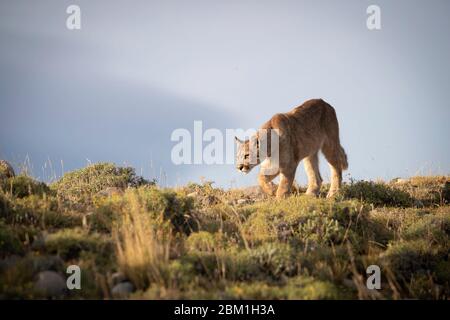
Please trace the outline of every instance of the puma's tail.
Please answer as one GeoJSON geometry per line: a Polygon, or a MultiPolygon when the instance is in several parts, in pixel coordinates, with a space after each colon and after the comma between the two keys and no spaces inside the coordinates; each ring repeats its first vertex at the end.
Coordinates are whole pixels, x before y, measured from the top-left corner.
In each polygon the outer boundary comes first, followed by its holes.
{"type": "Polygon", "coordinates": [[[343,170],[347,170],[348,168],[348,163],[347,156],[343,147],[339,145],[338,150],[339,157],[339,161],[341,165],[341,169],[343,170]]]}

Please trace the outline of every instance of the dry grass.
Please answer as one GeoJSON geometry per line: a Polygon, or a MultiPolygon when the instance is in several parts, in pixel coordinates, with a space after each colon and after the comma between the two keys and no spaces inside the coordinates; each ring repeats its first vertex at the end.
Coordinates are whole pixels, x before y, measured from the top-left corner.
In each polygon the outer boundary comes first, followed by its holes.
{"type": "Polygon", "coordinates": [[[116,243],[118,268],[122,270],[129,279],[140,288],[145,288],[152,283],[157,283],[163,285],[169,285],[168,272],[171,241],[171,230],[169,226],[162,224],[154,219],[145,207],[142,200],[137,193],[129,192],[127,195],[129,205],[123,213],[121,218],[117,225],[113,231],[113,237],[116,243]]]}

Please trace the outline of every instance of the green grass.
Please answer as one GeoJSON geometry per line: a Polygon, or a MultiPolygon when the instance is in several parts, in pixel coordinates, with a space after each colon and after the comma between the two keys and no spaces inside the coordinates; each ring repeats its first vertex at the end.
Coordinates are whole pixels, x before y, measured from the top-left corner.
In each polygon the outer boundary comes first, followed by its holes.
{"type": "Polygon", "coordinates": [[[137,289],[130,297],[137,299],[362,299],[450,299],[450,213],[448,185],[449,177],[415,177],[401,182],[382,182],[354,181],[345,185],[336,199],[312,198],[299,192],[283,200],[247,194],[242,190],[225,190],[213,187],[212,183],[192,184],[176,189],[164,189],[135,175],[134,170],[102,163],[69,173],[49,187],[28,177],[3,178],[0,197],[0,298],[43,298],[32,287],[38,271],[53,270],[64,276],[67,265],[76,264],[82,268],[82,290],[67,293],[66,299],[103,299],[111,297],[112,273],[121,272],[137,289]],[[380,265],[382,273],[382,289],[372,293],[365,287],[366,267],[372,264],[380,265]],[[122,191],[107,195],[98,192],[114,186],[122,191]]]}

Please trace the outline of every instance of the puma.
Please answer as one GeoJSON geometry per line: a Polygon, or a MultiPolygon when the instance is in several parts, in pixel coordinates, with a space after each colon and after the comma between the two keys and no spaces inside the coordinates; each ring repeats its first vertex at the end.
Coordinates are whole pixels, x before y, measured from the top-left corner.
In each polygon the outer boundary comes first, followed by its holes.
{"type": "Polygon", "coordinates": [[[264,192],[270,195],[274,195],[278,198],[283,198],[289,194],[295,177],[296,170],[300,161],[303,160],[305,169],[308,179],[308,186],[306,194],[317,196],[320,190],[322,179],[319,171],[318,152],[322,151],[331,168],[331,185],[327,197],[332,197],[339,191],[342,180],[342,171],[348,168],[347,156],[340,143],[339,134],[339,127],[335,111],[333,107],[321,99],[312,99],[295,108],[289,112],[276,114],[270,120],[263,124],[256,134],[248,140],[242,141],[236,138],[237,143],[236,166],[238,170],[244,173],[249,173],[254,166],[261,164],[261,170],[258,176],[258,182],[264,192]],[[264,139],[270,151],[270,133],[275,130],[278,138],[278,162],[275,168],[270,167],[274,165],[269,152],[261,158],[259,149],[264,139]],[[257,153],[256,161],[251,161],[251,148],[256,148],[257,153]],[[274,184],[272,180],[279,174],[280,178],[279,185],[274,184]],[[269,174],[267,169],[275,169],[269,174]]]}

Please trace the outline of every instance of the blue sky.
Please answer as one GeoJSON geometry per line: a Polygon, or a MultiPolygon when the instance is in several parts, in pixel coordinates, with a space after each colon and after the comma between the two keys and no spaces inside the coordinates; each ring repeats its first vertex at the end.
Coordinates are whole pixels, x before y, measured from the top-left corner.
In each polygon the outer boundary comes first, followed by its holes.
{"type": "MultiPolygon", "coordinates": [[[[341,141],[349,157],[348,177],[359,179],[387,179],[418,174],[448,174],[450,170],[450,152],[448,146],[450,110],[450,43],[448,33],[450,29],[450,2],[444,0],[426,1],[297,1],[196,0],[188,1],[33,1],[13,0],[0,2],[0,157],[18,165],[29,158],[34,175],[45,180],[53,175],[84,166],[87,162],[107,161],[134,166],[139,174],[164,180],[164,184],[176,185],[205,178],[225,187],[255,184],[256,171],[244,177],[230,165],[173,165],[169,155],[174,142],[170,141],[170,133],[177,128],[193,129],[193,120],[202,120],[205,128],[256,128],[276,113],[287,111],[310,98],[322,98],[335,107],[341,127],[341,141]],[[71,31],[66,28],[66,8],[73,3],[81,7],[82,30],[71,31]],[[366,9],[372,3],[381,7],[381,30],[371,31],[366,28],[366,9]]],[[[322,176],[329,177],[327,164],[322,160],[322,176]]],[[[302,184],[306,179],[301,167],[296,178],[302,184]]]]}

